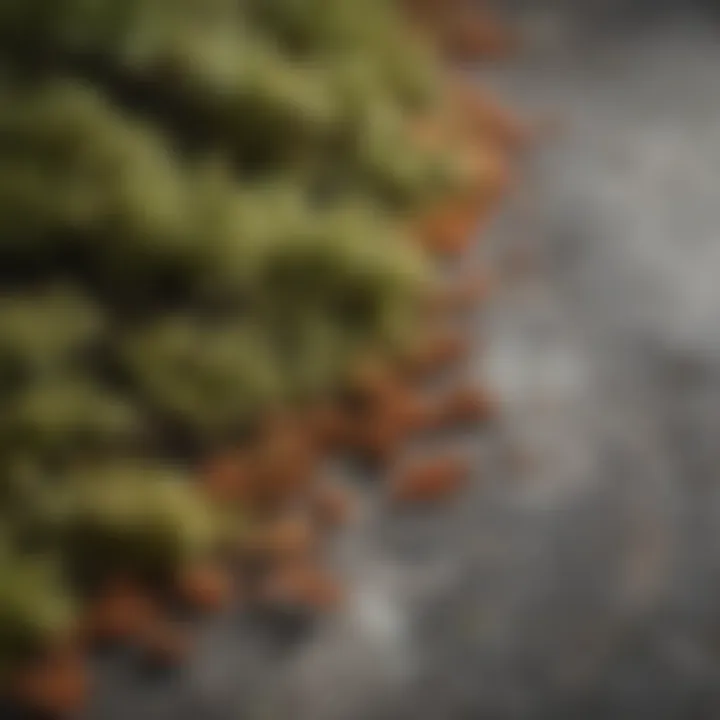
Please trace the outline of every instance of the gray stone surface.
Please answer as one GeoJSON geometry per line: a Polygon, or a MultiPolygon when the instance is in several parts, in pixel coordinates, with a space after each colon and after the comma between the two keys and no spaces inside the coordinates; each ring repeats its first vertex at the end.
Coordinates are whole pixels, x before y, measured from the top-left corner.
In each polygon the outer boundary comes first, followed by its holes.
{"type": "Polygon", "coordinates": [[[488,250],[502,268],[525,263],[473,325],[479,350],[468,372],[491,380],[505,400],[505,415],[494,430],[454,440],[477,455],[477,476],[470,491],[450,507],[428,513],[393,517],[370,488],[364,514],[338,546],[338,560],[356,593],[347,614],[325,621],[304,639],[271,641],[266,630],[239,615],[219,619],[206,632],[197,659],[179,678],[141,681],[122,663],[101,672],[104,687],[88,720],[564,720],[712,720],[720,714],[720,31],[698,2],[539,1],[514,3],[528,37],[528,52],[512,65],[478,75],[528,111],[559,116],[564,129],[529,159],[521,190],[492,234],[488,250]]]}

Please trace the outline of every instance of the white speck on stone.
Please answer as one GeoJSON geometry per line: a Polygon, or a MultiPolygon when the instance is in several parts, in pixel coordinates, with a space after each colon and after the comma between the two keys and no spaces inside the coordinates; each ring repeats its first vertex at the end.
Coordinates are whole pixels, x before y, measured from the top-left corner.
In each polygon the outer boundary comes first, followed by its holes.
{"type": "Polygon", "coordinates": [[[405,626],[401,614],[396,606],[386,594],[372,588],[360,592],[355,599],[352,616],[357,625],[368,638],[394,644],[401,642],[405,634],[405,626]]]}

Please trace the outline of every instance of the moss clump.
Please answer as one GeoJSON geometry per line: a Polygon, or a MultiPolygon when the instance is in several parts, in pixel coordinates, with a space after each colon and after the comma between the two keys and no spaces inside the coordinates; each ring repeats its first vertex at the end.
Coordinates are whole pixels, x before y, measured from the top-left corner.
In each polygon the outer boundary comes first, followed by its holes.
{"type": "Polygon", "coordinates": [[[185,567],[214,552],[220,539],[216,519],[210,506],[196,486],[180,475],[165,468],[133,463],[96,468],[76,474],[67,488],[66,511],[59,528],[64,554],[72,574],[94,585],[118,577],[134,577],[146,583],[166,582],[185,567]]]}
{"type": "MultiPolygon", "coordinates": [[[[280,412],[297,412],[334,399],[347,386],[361,357],[398,357],[415,344],[432,272],[425,251],[401,228],[428,203],[470,186],[476,179],[464,169],[463,149],[424,142],[412,131],[419,119],[438,116],[443,101],[438,62],[429,46],[415,37],[394,0],[7,0],[0,8],[0,433],[0,520],[10,538],[0,557],[0,667],[4,671],[72,624],[72,605],[105,581],[128,576],[155,589],[215,552],[223,534],[243,513],[242,501],[221,516],[205,502],[201,488],[172,467],[249,438],[280,412]],[[52,557],[51,571],[36,557],[52,557]]],[[[258,505],[274,505],[277,496],[255,484],[258,505]]],[[[261,477],[282,473],[264,456],[261,477]]]]}
{"type": "Polygon", "coordinates": [[[76,613],[74,600],[63,583],[58,568],[52,559],[39,558],[19,551],[6,540],[0,549],[0,688],[6,689],[14,674],[20,667],[34,661],[48,648],[48,644],[65,640],[72,631],[76,613]]]}

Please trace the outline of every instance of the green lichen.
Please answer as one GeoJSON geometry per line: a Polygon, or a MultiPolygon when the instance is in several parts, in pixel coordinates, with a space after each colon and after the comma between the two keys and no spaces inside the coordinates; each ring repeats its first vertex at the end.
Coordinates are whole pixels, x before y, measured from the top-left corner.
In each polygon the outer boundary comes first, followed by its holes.
{"type": "Polygon", "coordinates": [[[438,66],[431,51],[413,38],[392,0],[8,0],[0,5],[0,438],[0,523],[8,540],[0,550],[0,673],[67,626],[82,583],[115,573],[134,573],[158,582],[242,531],[242,508],[208,508],[197,486],[175,468],[187,454],[202,453],[237,438],[270,409],[322,400],[342,386],[359,355],[395,352],[416,335],[420,299],[431,275],[425,256],[397,229],[407,214],[460,181],[454,158],[422,149],[406,131],[415,114],[437,103],[438,66]]]}

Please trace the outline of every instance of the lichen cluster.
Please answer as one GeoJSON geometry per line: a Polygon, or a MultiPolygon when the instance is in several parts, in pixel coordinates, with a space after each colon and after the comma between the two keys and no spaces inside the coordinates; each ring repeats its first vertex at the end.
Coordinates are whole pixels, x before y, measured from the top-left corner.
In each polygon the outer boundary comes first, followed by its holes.
{"type": "MultiPolygon", "coordinates": [[[[333,585],[296,558],[312,556],[318,528],[329,528],[343,512],[334,490],[315,482],[319,460],[333,448],[385,458],[409,432],[430,422],[407,386],[424,359],[453,355],[453,343],[427,346],[428,302],[437,287],[432,253],[459,249],[475,222],[507,186],[507,123],[449,85],[434,47],[392,0],[7,0],[0,5],[0,490],[0,684],[43,710],[71,708],[84,692],[73,650],[88,640],[130,638],[164,658],[179,648],[162,629],[170,606],[215,606],[228,595],[227,578],[218,567],[242,567],[244,583],[271,559],[293,557],[260,583],[253,597],[267,600],[299,593],[330,602],[333,585]],[[287,508],[305,507],[290,518],[287,508]]],[[[473,398],[458,398],[442,411],[467,414],[473,398]]]]}

